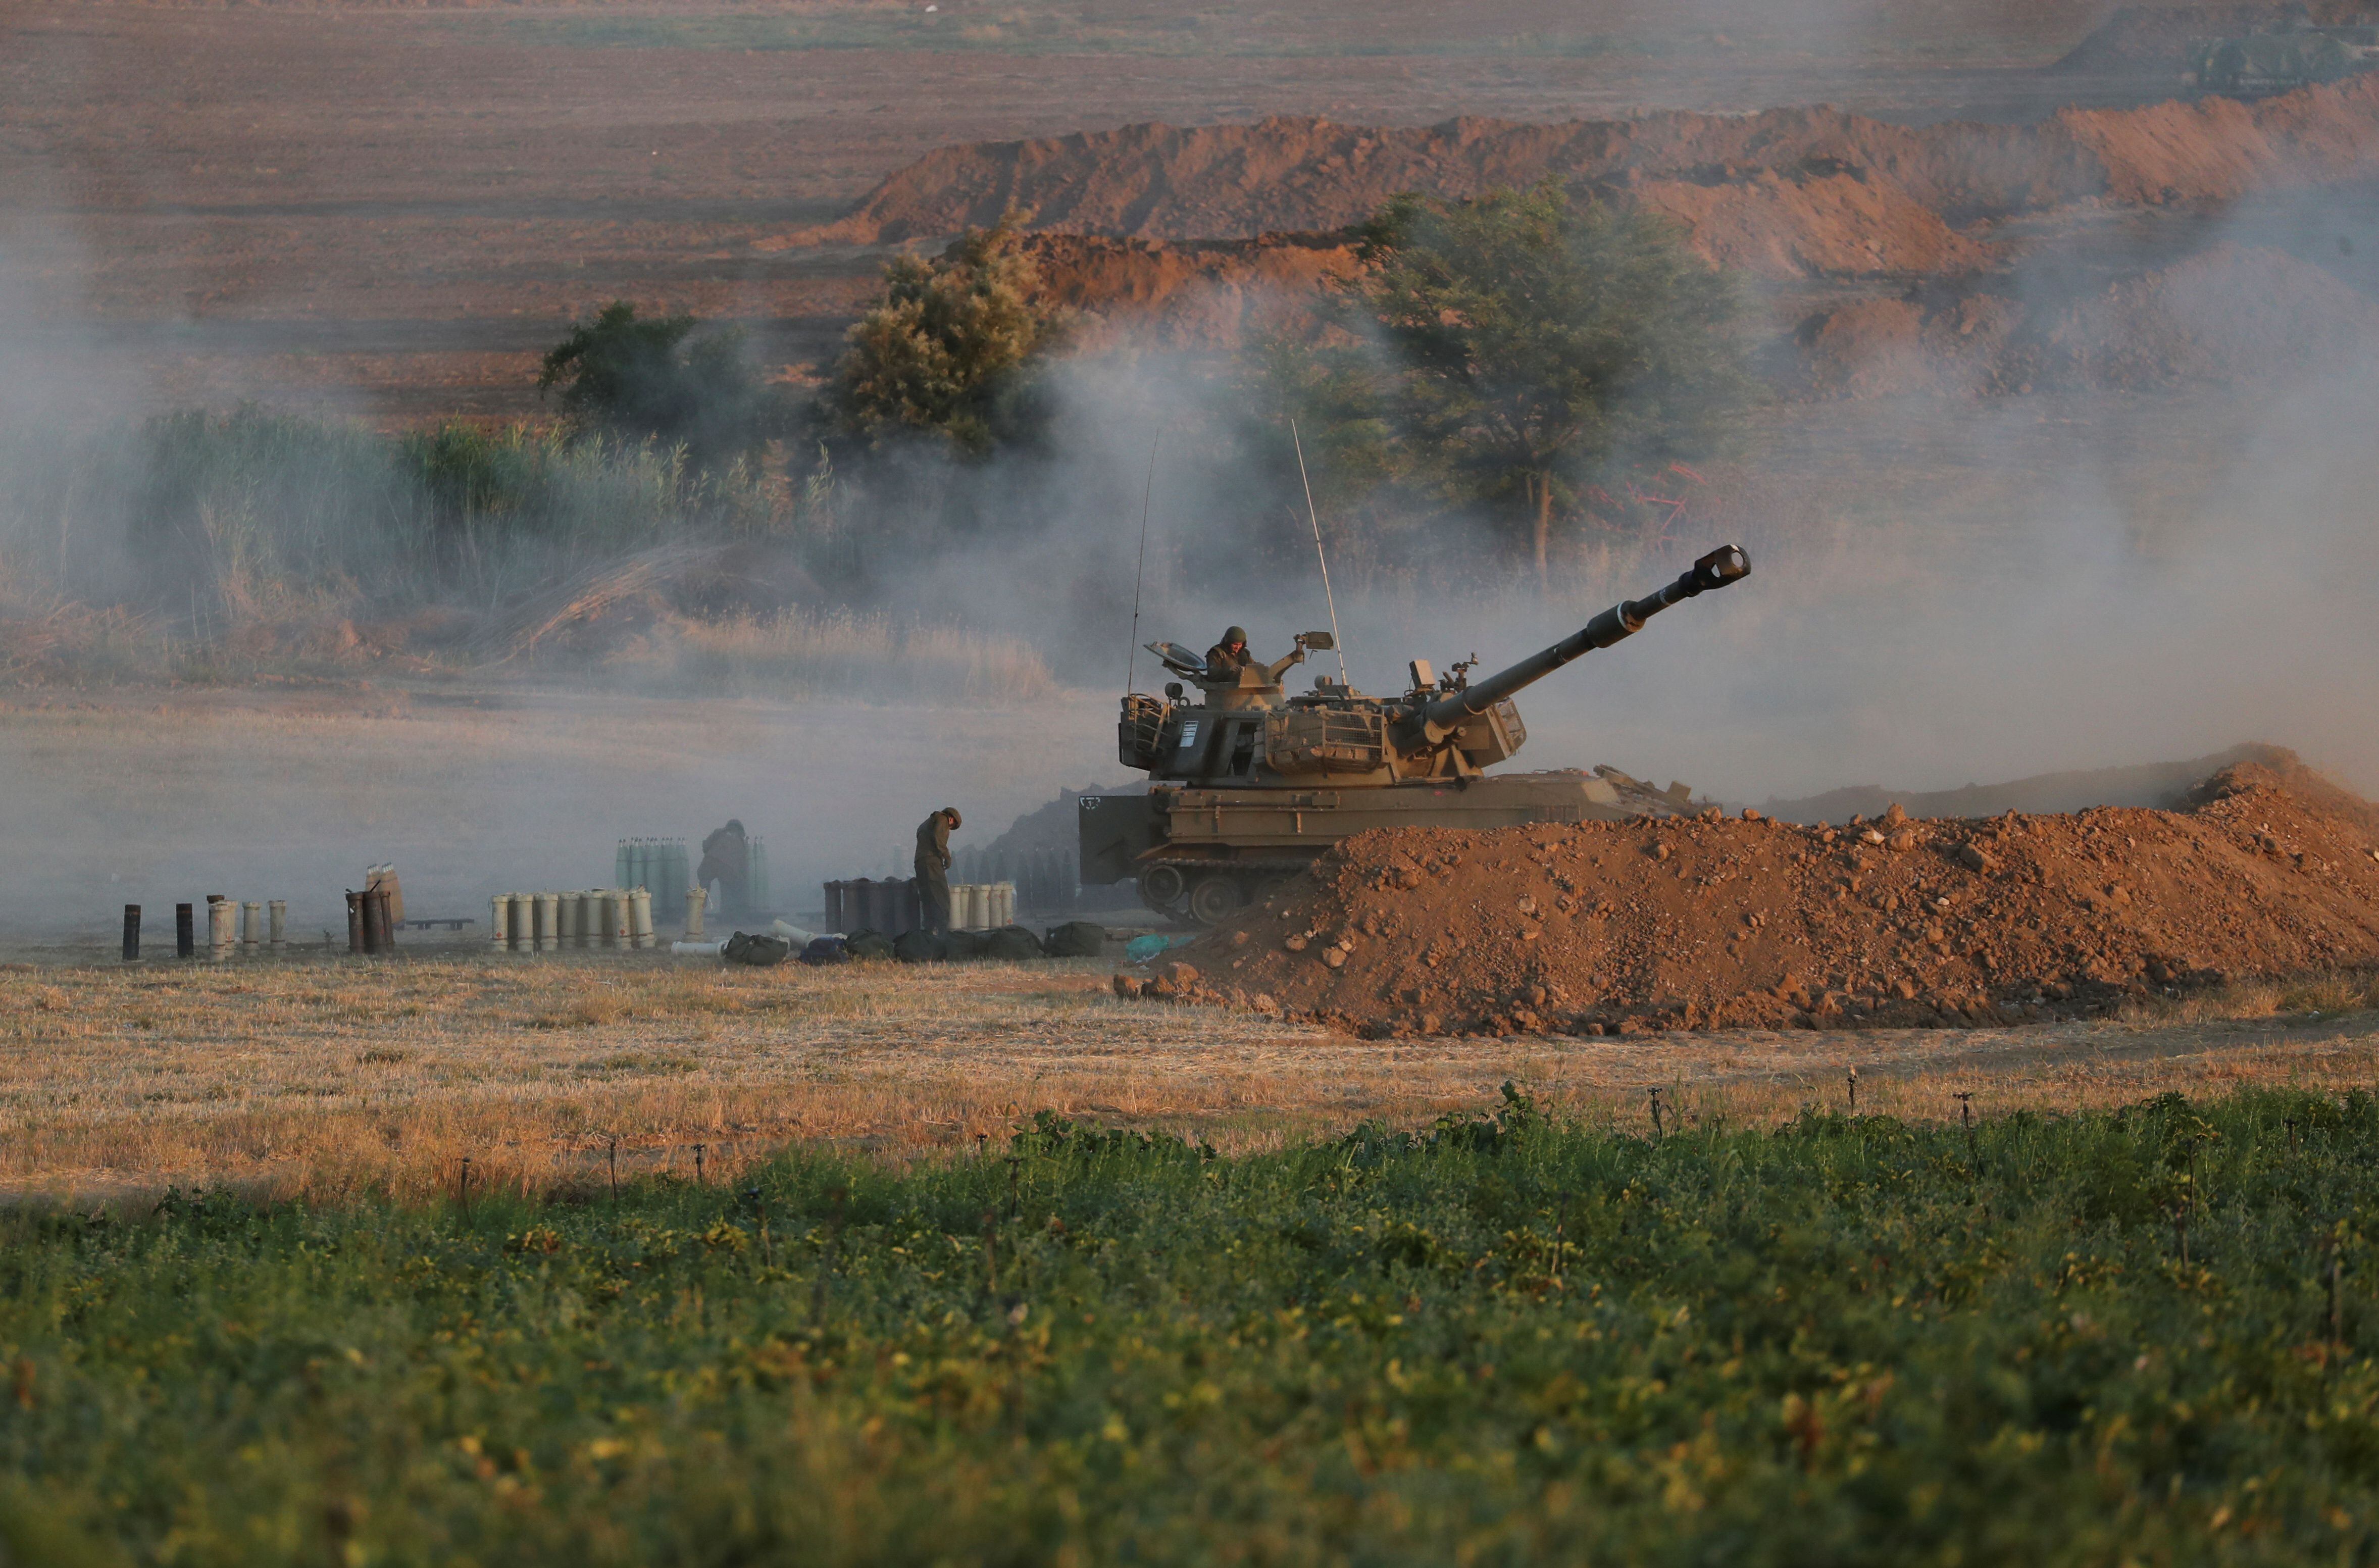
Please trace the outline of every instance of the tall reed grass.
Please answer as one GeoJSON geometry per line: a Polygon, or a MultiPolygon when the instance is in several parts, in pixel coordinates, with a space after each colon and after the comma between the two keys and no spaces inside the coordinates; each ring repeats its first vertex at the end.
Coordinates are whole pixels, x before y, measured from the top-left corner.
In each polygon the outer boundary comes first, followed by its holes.
{"type": "Polygon", "coordinates": [[[458,424],[396,435],[244,408],[229,415],[179,412],[65,443],[30,433],[0,440],[0,666],[98,646],[137,623],[140,646],[218,645],[256,626],[313,626],[435,602],[492,606],[592,563],[666,541],[759,535],[788,526],[793,507],[785,486],[741,464],[721,473],[689,464],[682,449],[570,436],[530,424],[491,428],[458,424]]]}

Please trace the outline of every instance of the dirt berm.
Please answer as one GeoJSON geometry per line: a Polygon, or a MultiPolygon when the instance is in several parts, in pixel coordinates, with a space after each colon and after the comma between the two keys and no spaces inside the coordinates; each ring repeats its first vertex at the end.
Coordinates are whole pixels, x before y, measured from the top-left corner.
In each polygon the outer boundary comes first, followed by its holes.
{"type": "Polygon", "coordinates": [[[1668,111],[1626,120],[1537,124],[1466,117],[1426,127],[1365,127],[1305,117],[1186,128],[1153,123],[1046,139],[945,147],[890,176],[841,221],[763,243],[765,247],[888,243],[950,236],[1022,208],[1035,229],[1172,241],[1337,231],[1365,219],[1399,190],[1456,197],[1555,177],[1576,188],[1624,188],[1633,200],[1677,218],[1709,259],[1771,276],[1958,272],[1984,264],[1988,249],[1957,230],[1975,220],[2077,202],[2228,201],[2259,187],[2364,176],[2379,156],[2379,75],[2246,103],[2216,98],[2121,110],[2064,109],[2036,124],[1895,126],[1821,105],[1735,115],[1668,111]]]}
{"type": "Polygon", "coordinates": [[[1496,830],[1373,832],[1348,839],[1267,902],[1180,952],[1194,975],[1169,972],[1149,986],[1154,993],[1286,1012],[1371,1036],[1451,1032],[1626,1033],[1683,1027],[1914,1026],[2039,1019],[2107,1010],[2130,995],[2379,961],[2379,812],[2279,753],[2274,766],[2235,765],[2204,780],[2180,811],[2105,807],[2070,814],[1919,820],[1891,811],[1877,822],[1832,828],[1720,817],[1496,830]]]}

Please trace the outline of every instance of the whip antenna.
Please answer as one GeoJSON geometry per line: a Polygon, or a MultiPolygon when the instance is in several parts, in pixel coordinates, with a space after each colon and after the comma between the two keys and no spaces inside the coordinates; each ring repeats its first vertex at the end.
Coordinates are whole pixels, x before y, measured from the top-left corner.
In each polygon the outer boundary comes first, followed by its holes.
{"type": "Polygon", "coordinates": [[[1343,640],[1339,634],[1333,593],[1328,576],[1326,557],[1301,448],[1301,441],[1295,420],[1291,418],[1289,422],[1304,491],[1329,612],[1334,646],[1340,667],[1342,686],[1349,685],[1343,640]]]}
{"type": "Polygon", "coordinates": [[[1130,636],[1128,650],[1126,696],[1132,693],[1137,646],[1137,630],[1141,615],[1141,593],[1154,468],[1161,438],[1161,429],[1153,440],[1143,499],[1143,510],[1135,579],[1135,591],[1130,636]]]}

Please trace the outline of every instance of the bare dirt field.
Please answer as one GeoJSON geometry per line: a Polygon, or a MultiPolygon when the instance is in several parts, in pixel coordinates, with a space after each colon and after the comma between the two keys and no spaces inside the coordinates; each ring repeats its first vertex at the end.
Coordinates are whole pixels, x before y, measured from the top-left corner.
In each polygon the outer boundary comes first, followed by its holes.
{"type": "Polygon", "coordinates": [[[2093,9],[2021,4],[1639,7],[1624,4],[1368,7],[1359,24],[1327,7],[1219,6],[1190,12],[1124,0],[997,7],[960,0],[933,13],[903,6],[323,7],[29,4],[8,11],[0,59],[0,242],[25,305],[21,347],[84,367],[53,392],[155,405],[253,397],[400,422],[455,413],[533,413],[533,361],[569,317],[611,299],[746,320],[785,358],[822,356],[873,278],[881,252],[839,248],[760,249],[758,242],[835,217],[887,175],[940,145],[1130,125],[1242,123],[1277,113],[1383,125],[1428,125],[1459,115],[1556,120],[1665,108],[1735,111],[1824,101],[1890,121],[2034,120],[2064,104],[2122,106],[2170,95],[2163,77],[2044,72],[2096,18],[2093,9]]]}
{"type": "Polygon", "coordinates": [[[2337,1011],[2328,991],[2260,988],[2104,1022],[1977,1030],[1684,1032],[1621,1042],[1527,1037],[1365,1043],[1305,1026],[1114,997],[1104,963],[747,970],[658,956],[513,959],[464,955],[127,966],[11,966],[0,979],[0,1190],[89,1201],[222,1181],[283,1192],[453,1190],[468,1158],[474,1183],[542,1188],[657,1171],[718,1178],[791,1141],[905,1158],[995,1152],[1013,1125],[1044,1108],[1102,1124],[1156,1128],[1244,1150],[1379,1118],[1405,1126],[1490,1100],[1507,1079],[1575,1113],[1648,1126],[1655,1089],[1671,1129],[1707,1117],[1759,1123],[1847,1101],[1854,1071],[1859,1108],[1929,1119],[2005,1115],[2256,1084],[2366,1087],[2379,1069],[2379,1014],[2337,1011]]]}

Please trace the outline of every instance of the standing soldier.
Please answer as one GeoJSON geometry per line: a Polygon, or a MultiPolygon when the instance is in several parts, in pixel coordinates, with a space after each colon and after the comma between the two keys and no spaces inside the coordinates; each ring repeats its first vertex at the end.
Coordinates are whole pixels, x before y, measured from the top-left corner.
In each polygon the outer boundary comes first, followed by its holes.
{"type": "Polygon", "coordinates": [[[696,873],[696,884],[707,889],[715,881],[719,887],[720,913],[731,916],[744,913],[748,903],[749,844],[741,820],[731,819],[723,826],[708,835],[702,842],[702,858],[696,873]]]}
{"type": "Polygon", "coordinates": [[[948,874],[952,859],[948,846],[950,834],[962,825],[959,810],[946,806],[928,816],[917,828],[914,869],[925,931],[938,935],[950,930],[950,895],[948,874]]]}

